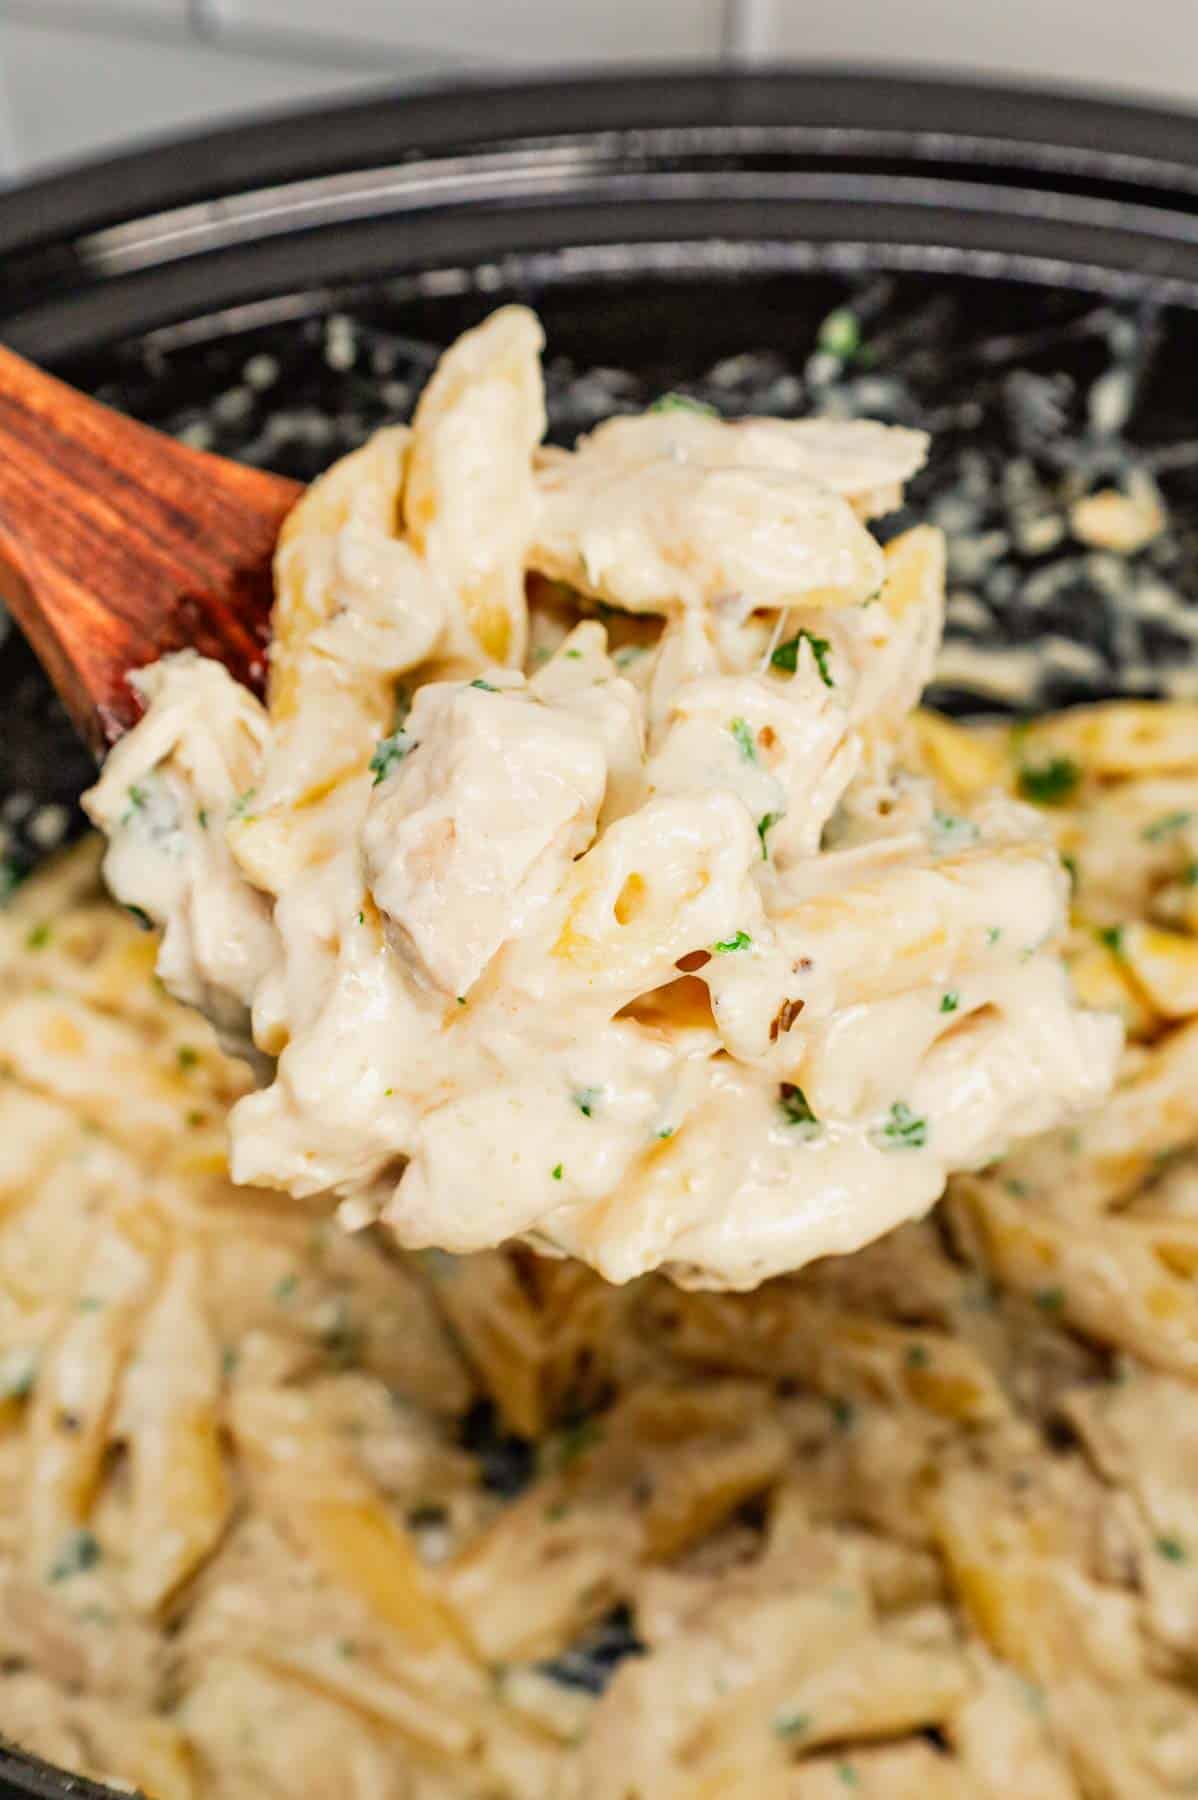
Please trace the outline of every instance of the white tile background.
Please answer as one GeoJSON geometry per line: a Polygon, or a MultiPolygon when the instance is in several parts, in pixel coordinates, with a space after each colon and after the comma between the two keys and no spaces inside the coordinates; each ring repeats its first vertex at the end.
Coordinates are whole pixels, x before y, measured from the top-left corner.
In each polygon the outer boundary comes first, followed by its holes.
{"type": "Polygon", "coordinates": [[[664,59],[821,60],[953,68],[1136,90],[1198,105],[1198,0],[1137,0],[1131,8],[1106,0],[509,0],[0,0],[0,177],[11,179],[71,160],[238,114],[465,68],[629,63],[664,59]]]}

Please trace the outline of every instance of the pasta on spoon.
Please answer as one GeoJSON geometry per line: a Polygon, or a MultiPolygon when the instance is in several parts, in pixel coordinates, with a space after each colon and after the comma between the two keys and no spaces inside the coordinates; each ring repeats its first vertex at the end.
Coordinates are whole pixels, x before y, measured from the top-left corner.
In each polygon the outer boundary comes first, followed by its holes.
{"type": "Polygon", "coordinates": [[[998,793],[962,812],[902,764],[903,735],[940,645],[944,543],[926,527],[879,546],[866,520],[892,507],[927,449],[923,434],[859,421],[724,421],[670,397],[644,416],[612,419],[571,452],[545,448],[537,320],[507,307],[448,350],[407,428],[384,430],[313,484],[279,540],[269,705],[265,709],[218,666],[185,652],[140,673],[146,716],[112,753],[87,808],[111,839],[105,869],[115,895],[163,927],[160,976],[255,1057],[263,1083],[232,1110],[232,1167],[236,1180],[342,1199],[349,1222],[381,1215],[404,1245],[467,1252],[513,1239],[587,1261],[615,1282],[661,1267],[684,1284],[743,1288],[832,1252],[848,1252],[928,1209],[953,1171],[974,1168],[1099,1098],[1113,1079],[1121,1026],[1076,1004],[1061,958],[1069,881],[1035,812],[998,793]]]}

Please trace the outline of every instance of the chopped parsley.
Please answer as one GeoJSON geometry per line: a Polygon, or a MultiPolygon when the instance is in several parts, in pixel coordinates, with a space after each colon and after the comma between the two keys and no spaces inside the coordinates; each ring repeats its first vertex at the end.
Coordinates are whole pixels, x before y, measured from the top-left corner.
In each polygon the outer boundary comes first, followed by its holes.
{"type": "Polygon", "coordinates": [[[201,829],[207,830],[209,819],[208,809],[202,807],[197,810],[196,817],[201,829]]]}
{"type": "Polygon", "coordinates": [[[1198,862],[1189,862],[1182,874],[1181,879],[1184,885],[1191,886],[1198,885],[1198,862]]]}
{"type": "Polygon", "coordinates": [[[1117,956],[1123,955],[1123,926],[1112,926],[1099,929],[1097,933],[1098,940],[1117,956]]]}
{"type": "Polygon", "coordinates": [[[47,922],[43,921],[30,929],[26,937],[26,947],[32,950],[38,950],[45,947],[49,943],[51,936],[51,925],[47,922]]]}
{"type": "Polygon", "coordinates": [[[295,1273],[289,1273],[280,1278],[273,1289],[273,1298],[280,1303],[287,1303],[295,1293],[298,1283],[298,1278],[295,1273]]]}
{"type": "Polygon", "coordinates": [[[768,860],[767,834],[778,823],[783,816],[782,812],[766,812],[757,823],[756,829],[760,841],[763,860],[768,860]]]}
{"type": "Polygon", "coordinates": [[[372,785],[377,786],[393,772],[414,747],[406,732],[401,728],[379,741],[370,761],[369,768],[374,777],[372,785]]]}
{"type": "Polygon", "coordinates": [[[565,658],[571,660],[580,660],[582,657],[582,651],[576,648],[572,648],[565,651],[565,658]]]}
{"type": "Polygon", "coordinates": [[[481,677],[473,679],[470,683],[470,687],[479,690],[490,693],[495,693],[499,690],[493,685],[481,677]]]}
{"type": "Polygon", "coordinates": [[[460,1006],[465,1006],[467,1003],[467,998],[463,995],[458,995],[456,998],[456,1003],[460,1006]]]}
{"type": "Polygon", "coordinates": [[[840,1396],[834,1396],[827,1401],[833,1420],[839,1430],[846,1431],[850,1430],[855,1422],[856,1414],[856,1408],[851,1400],[840,1396]]]}
{"type": "Polygon", "coordinates": [[[933,816],[930,834],[933,848],[938,852],[950,854],[974,844],[978,838],[978,828],[969,820],[937,810],[933,816]]]}
{"type": "Polygon", "coordinates": [[[127,791],[128,806],[121,822],[123,824],[127,823],[134,813],[145,809],[148,803],[148,796],[145,789],[136,785],[131,785],[127,791]]]}
{"type": "Polygon", "coordinates": [[[750,936],[742,930],[738,930],[731,938],[714,942],[713,949],[716,954],[728,954],[745,950],[750,946],[752,941],[750,936]]]}
{"type": "Polygon", "coordinates": [[[850,1762],[841,1762],[836,1765],[836,1771],[838,1778],[844,1786],[851,1788],[859,1787],[859,1775],[850,1762]]]}
{"type": "Polygon", "coordinates": [[[1071,893],[1076,893],[1080,877],[1079,868],[1075,857],[1068,853],[1061,853],[1061,861],[1069,877],[1071,893]]]}
{"type": "Polygon", "coordinates": [[[1080,783],[1082,771],[1072,758],[1059,756],[1040,764],[1025,763],[1018,770],[1017,783],[1019,794],[1038,805],[1059,805],[1069,798],[1080,783]]]}
{"type": "Polygon", "coordinates": [[[872,1134],[878,1147],[887,1150],[924,1147],[928,1140],[928,1125],[925,1119],[915,1114],[905,1102],[900,1100],[893,1103],[885,1123],[872,1134]]]}
{"type": "Polygon", "coordinates": [[[674,1134],[676,1128],[672,1125],[667,1125],[658,1129],[654,1134],[656,1139],[662,1141],[670,1139],[674,1134]]]}
{"type": "Polygon", "coordinates": [[[791,1125],[805,1125],[819,1123],[801,1087],[791,1083],[782,1083],[780,1089],[778,1103],[787,1123],[791,1125]]]}
{"type": "Polygon", "coordinates": [[[1188,1556],[1186,1550],[1182,1543],[1174,1536],[1160,1536],[1155,1541],[1155,1548],[1158,1554],[1168,1561],[1179,1564],[1188,1561],[1188,1556]]]}
{"type": "Polygon", "coordinates": [[[939,1007],[940,1014],[951,1014],[958,1010],[960,1002],[958,992],[949,990],[942,994],[939,1007]]]}
{"type": "Polygon", "coordinates": [[[1065,1303],[1065,1291],[1057,1285],[1036,1290],[1033,1297],[1036,1305],[1043,1311],[1049,1313],[1058,1313],[1063,1310],[1065,1303]]]}
{"type": "Polygon", "coordinates": [[[820,324],[817,335],[817,346],[819,350],[844,362],[852,359],[861,347],[860,324],[855,314],[848,307],[840,307],[829,313],[820,324]]]}
{"type": "Polygon", "coordinates": [[[756,763],[757,759],[756,745],[751,728],[743,717],[737,717],[730,721],[728,728],[744,760],[749,763],[756,763]]]}
{"type": "Polygon", "coordinates": [[[775,1714],[773,1721],[773,1730],[778,1737],[787,1741],[799,1738],[809,1730],[811,1722],[809,1715],[796,1710],[784,1710],[775,1714]]]}
{"type": "Polygon", "coordinates": [[[563,1164],[559,1162],[551,1172],[553,1181],[562,1181],[564,1170],[563,1164]]]}
{"type": "Polygon", "coordinates": [[[770,659],[772,667],[791,674],[796,673],[800,643],[805,640],[809,644],[820,676],[825,686],[831,688],[836,685],[828,667],[828,659],[831,649],[829,641],[817,636],[805,628],[800,628],[793,637],[775,648],[770,659]]]}
{"type": "Polygon", "coordinates": [[[907,1367],[913,1369],[925,1368],[930,1364],[931,1358],[930,1352],[925,1345],[918,1343],[909,1346],[905,1354],[904,1360],[907,1367]]]}
{"type": "Polygon", "coordinates": [[[653,413],[686,412],[711,417],[720,417],[719,413],[714,406],[676,391],[669,391],[653,402],[648,410],[653,413]]]}
{"type": "Polygon", "coordinates": [[[575,1091],[571,1096],[572,1103],[584,1117],[590,1118],[602,1097],[604,1090],[600,1087],[588,1087],[575,1091]]]}
{"type": "Polygon", "coordinates": [[[104,1300],[94,1296],[81,1296],[77,1303],[77,1310],[81,1313],[93,1313],[102,1310],[104,1306],[104,1300]]]}
{"type": "Polygon", "coordinates": [[[100,1561],[102,1553],[98,1540],[92,1532],[84,1528],[71,1533],[63,1542],[57,1555],[47,1571],[47,1581],[57,1583],[89,1570],[100,1561]]]}
{"type": "Polygon", "coordinates": [[[592,1417],[585,1417],[564,1428],[558,1441],[556,1462],[559,1468],[565,1468],[596,1447],[603,1440],[604,1426],[602,1420],[592,1417]]]}
{"type": "Polygon", "coordinates": [[[127,904],[125,909],[138,923],[144,930],[154,930],[154,922],[144,909],[134,904],[127,904]]]}
{"type": "Polygon", "coordinates": [[[988,946],[992,947],[998,943],[1002,936],[1002,928],[995,926],[988,927],[986,941],[988,946]]]}
{"type": "Polygon", "coordinates": [[[230,815],[232,819],[237,819],[250,817],[248,809],[256,794],[256,787],[250,787],[241,794],[234,803],[230,815]]]}
{"type": "Polygon", "coordinates": [[[177,1050],[177,1061],[181,1070],[188,1071],[194,1068],[199,1063],[199,1051],[189,1045],[180,1045],[177,1050]]]}
{"type": "Polygon", "coordinates": [[[1184,829],[1193,821],[1193,812],[1186,810],[1179,810],[1162,815],[1144,827],[1141,835],[1146,842],[1157,842],[1184,829]]]}

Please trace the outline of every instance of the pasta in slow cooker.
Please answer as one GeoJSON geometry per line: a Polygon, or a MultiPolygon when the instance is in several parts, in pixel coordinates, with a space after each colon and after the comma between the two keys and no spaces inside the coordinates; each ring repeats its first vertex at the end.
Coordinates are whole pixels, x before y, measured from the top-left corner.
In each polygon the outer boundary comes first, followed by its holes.
{"type": "Polygon", "coordinates": [[[1144,1800],[1192,1792],[1198,1780],[1198,1535],[1193,1498],[1198,1471],[1198,935],[1198,710],[1116,703],[1013,730],[917,716],[907,754],[952,782],[959,804],[993,788],[1032,792],[1073,871],[1072,977],[1093,1003],[1122,1012],[1130,1039],[1114,1095],[1095,1112],[954,1185],[937,1215],[746,1295],[684,1292],[658,1274],[615,1288],[579,1263],[512,1249],[461,1257],[398,1253],[376,1225],[350,1236],[318,1205],[229,1184],[223,1118],[251,1077],[154,978],[155,940],[100,893],[95,840],[33,878],[0,916],[0,1524],[0,1732],[73,1769],[139,1786],[159,1800],[685,1800],[742,1793],[791,1800],[1144,1800]]]}

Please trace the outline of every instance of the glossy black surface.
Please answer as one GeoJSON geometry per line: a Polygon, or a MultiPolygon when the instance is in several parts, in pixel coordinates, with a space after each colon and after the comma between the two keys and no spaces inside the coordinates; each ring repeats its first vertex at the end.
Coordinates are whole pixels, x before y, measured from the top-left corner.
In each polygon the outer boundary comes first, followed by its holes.
{"type": "MultiPolygon", "coordinates": [[[[1149,468],[1166,491],[1175,525],[1137,564],[1137,579],[1167,587],[1186,610],[1197,596],[1198,440],[1198,126],[1174,114],[1067,96],[824,72],[742,76],[664,74],[401,96],[228,130],[50,180],[0,198],[0,337],[144,419],[230,454],[309,477],[383,421],[407,415],[438,348],[503,299],[529,299],[546,320],[551,428],[565,440],[614,408],[639,406],[665,388],[689,387],[727,410],[799,414],[830,402],[934,429],[937,455],[911,496],[914,516],[972,494],[971,531],[1007,540],[978,571],[949,631],[1002,654],[1040,638],[1083,647],[1084,670],[1059,657],[1028,702],[1059,703],[1104,691],[1146,692],[1190,660],[1191,637],[1174,615],[1131,614],[1075,547],[1028,548],[1014,537],[1002,473],[1017,455],[1039,480],[1118,478],[1130,466],[1149,468]],[[847,303],[858,322],[863,350],[830,368],[817,343],[826,315],[847,303]],[[1114,372],[1126,383],[1129,408],[1114,433],[1095,426],[1095,385],[1114,372]]],[[[89,767],[18,638],[0,647],[0,798],[11,876],[40,853],[26,828],[46,803],[72,805],[89,767]]],[[[481,1414],[463,1426],[486,1480],[518,1489],[529,1450],[490,1431],[481,1414]]],[[[597,1687],[612,1660],[637,1648],[632,1622],[622,1618],[571,1655],[562,1678],[597,1687]]],[[[0,1797],[103,1792],[0,1753],[0,1797]]],[[[936,698],[966,709],[979,699],[967,686],[936,698]]]]}

